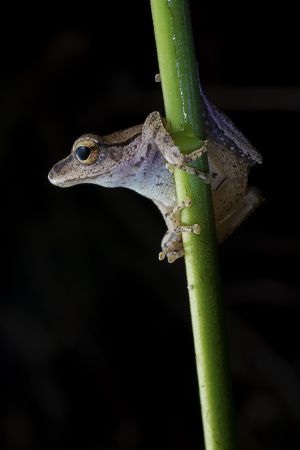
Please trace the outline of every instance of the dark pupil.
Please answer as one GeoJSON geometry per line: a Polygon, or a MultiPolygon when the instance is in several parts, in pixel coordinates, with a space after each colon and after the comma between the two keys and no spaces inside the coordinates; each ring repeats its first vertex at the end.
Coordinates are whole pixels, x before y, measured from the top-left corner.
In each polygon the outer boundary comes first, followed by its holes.
{"type": "Polygon", "coordinates": [[[89,147],[85,146],[81,146],[76,149],[76,154],[79,160],[84,161],[90,156],[91,150],[89,147]]]}

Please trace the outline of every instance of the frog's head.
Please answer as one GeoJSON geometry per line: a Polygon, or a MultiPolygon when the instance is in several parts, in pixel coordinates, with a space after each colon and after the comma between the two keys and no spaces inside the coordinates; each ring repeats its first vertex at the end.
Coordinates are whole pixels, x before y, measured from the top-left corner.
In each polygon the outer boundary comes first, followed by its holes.
{"type": "Polygon", "coordinates": [[[85,134],[76,140],[72,148],[71,154],[53,166],[48,175],[49,181],[53,184],[62,187],[69,187],[77,184],[88,183],[101,184],[106,185],[106,179],[117,164],[112,151],[104,143],[101,137],[93,134],[85,134]]]}

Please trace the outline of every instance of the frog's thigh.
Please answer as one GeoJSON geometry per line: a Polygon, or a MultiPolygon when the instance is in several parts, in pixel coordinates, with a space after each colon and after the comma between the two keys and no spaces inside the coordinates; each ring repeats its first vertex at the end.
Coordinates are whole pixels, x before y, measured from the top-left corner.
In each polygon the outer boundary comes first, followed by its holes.
{"type": "Polygon", "coordinates": [[[216,224],[218,241],[221,242],[235,230],[259,205],[262,200],[260,190],[254,187],[246,189],[245,195],[240,197],[240,199],[236,202],[232,208],[227,210],[228,211],[223,211],[224,215],[216,217],[216,224]]]}

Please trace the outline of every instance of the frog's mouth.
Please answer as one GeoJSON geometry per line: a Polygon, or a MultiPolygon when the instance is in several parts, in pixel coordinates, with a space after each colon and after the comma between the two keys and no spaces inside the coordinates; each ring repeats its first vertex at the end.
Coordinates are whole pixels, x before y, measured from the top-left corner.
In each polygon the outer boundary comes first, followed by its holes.
{"type": "Polygon", "coordinates": [[[81,180],[77,178],[67,178],[64,176],[62,176],[58,173],[56,171],[54,166],[50,171],[48,175],[48,178],[51,183],[56,186],[61,187],[70,187],[79,184],[87,183],[89,181],[85,178],[81,180]]]}
{"type": "MultiPolygon", "coordinates": [[[[87,172],[87,168],[83,166],[75,160],[72,154],[67,157],[53,166],[48,175],[48,179],[53,185],[61,187],[69,187],[80,184],[86,184],[90,183],[94,184],[96,179],[99,177],[99,173],[94,173],[88,165],[90,172],[87,172]]],[[[104,171],[101,175],[105,174],[104,171]]]]}

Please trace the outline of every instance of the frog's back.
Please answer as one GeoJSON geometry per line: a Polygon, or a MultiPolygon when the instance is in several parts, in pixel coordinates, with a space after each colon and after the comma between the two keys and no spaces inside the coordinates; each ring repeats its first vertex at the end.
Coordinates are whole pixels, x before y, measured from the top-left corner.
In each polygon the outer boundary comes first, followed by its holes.
{"type": "Polygon", "coordinates": [[[200,90],[202,101],[202,114],[204,122],[204,131],[207,138],[220,144],[227,149],[237,154],[242,158],[247,161],[247,164],[252,165],[263,162],[260,154],[252,145],[246,137],[240,132],[229,118],[224,114],[212,103],[207,98],[200,86],[200,90]]]}

